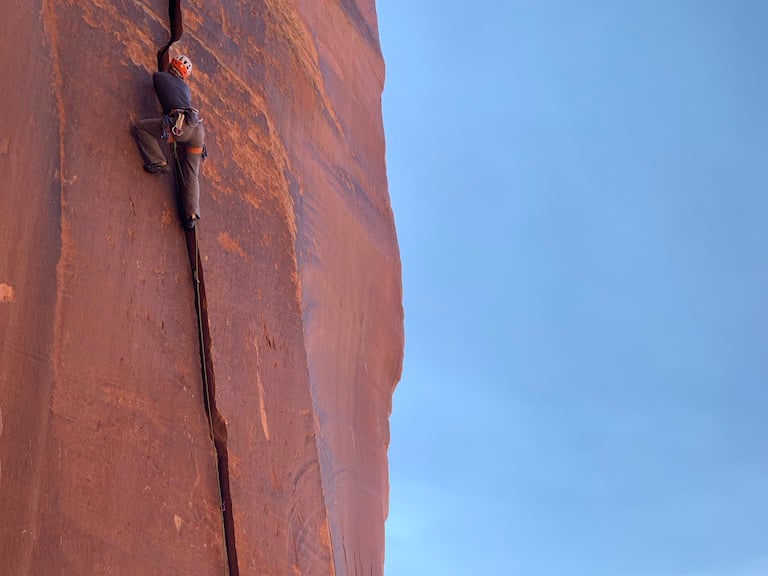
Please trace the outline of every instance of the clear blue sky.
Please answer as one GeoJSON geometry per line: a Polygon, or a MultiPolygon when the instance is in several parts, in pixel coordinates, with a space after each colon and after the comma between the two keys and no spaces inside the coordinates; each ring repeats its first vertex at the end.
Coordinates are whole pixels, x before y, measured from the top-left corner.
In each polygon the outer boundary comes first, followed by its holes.
{"type": "Polygon", "coordinates": [[[390,460],[390,515],[387,524],[386,576],[768,576],[768,13],[768,2],[740,0],[546,1],[377,0],[381,40],[387,67],[384,107],[389,183],[402,256],[406,323],[405,370],[394,398],[390,460]]]}

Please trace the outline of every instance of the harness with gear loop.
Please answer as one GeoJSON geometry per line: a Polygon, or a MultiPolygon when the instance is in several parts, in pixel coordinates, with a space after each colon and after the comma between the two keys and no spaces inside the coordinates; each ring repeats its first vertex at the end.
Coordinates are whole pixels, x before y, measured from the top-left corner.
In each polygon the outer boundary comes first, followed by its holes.
{"type": "MultiPolygon", "coordinates": [[[[161,138],[170,144],[184,144],[183,142],[179,142],[174,138],[182,135],[185,122],[189,125],[193,126],[188,120],[188,115],[198,119],[194,126],[201,124],[203,120],[199,118],[199,110],[192,108],[190,109],[172,109],[163,119],[163,130],[161,138]]],[[[205,144],[201,147],[185,146],[186,152],[192,154],[201,154],[203,161],[208,157],[207,148],[205,144]]]]}

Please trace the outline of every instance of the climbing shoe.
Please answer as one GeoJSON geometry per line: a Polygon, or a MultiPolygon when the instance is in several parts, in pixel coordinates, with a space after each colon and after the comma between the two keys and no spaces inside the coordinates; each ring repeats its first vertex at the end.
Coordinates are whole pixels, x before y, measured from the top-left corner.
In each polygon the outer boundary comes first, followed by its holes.
{"type": "Polygon", "coordinates": [[[196,227],[195,226],[196,218],[190,218],[184,222],[184,227],[188,229],[192,229],[196,227]]]}
{"type": "Polygon", "coordinates": [[[170,173],[170,165],[166,162],[156,162],[144,165],[144,170],[151,174],[162,173],[170,173]]]}

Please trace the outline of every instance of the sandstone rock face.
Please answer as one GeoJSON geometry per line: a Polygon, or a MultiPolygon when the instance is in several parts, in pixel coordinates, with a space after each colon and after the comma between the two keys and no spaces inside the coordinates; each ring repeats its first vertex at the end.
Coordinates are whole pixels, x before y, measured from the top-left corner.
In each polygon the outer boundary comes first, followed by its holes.
{"type": "Polygon", "coordinates": [[[18,575],[323,575],[382,574],[388,491],[386,454],[391,396],[402,366],[403,336],[399,255],[387,189],[380,99],[385,71],[378,41],[374,0],[201,0],[182,2],[185,33],[172,51],[189,53],[196,67],[190,84],[207,126],[209,155],[201,182],[203,220],[197,229],[202,299],[198,315],[190,260],[196,241],[178,225],[172,175],[145,175],[129,130],[133,121],[160,113],[150,82],[157,49],[168,39],[168,3],[161,0],[7,0],[1,17],[0,164],[3,192],[0,196],[0,521],[0,573],[18,575]],[[201,325],[216,420],[216,451],[206,417],[199,334],[201,325]]]}

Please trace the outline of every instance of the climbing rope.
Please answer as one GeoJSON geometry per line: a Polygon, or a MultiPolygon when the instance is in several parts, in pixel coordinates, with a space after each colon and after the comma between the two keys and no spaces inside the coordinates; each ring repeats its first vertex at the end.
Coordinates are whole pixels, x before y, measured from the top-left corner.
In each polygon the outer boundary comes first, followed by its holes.
{"type": "MultiPolygon", "coordinates": [[[[201,297],[199,265],[200,260],[197,233],[197,226],[191,230],[194,238],[194,257],[193,276],[199,340],[205,410],[208,420],[210,437],[213,443],[214,454],[216,461],[216,474],[220,508],[223,543],[224,563],[224,570],[225,576],[230,576],[230,566],[224,515],[226,510],[226,504],[223,494],[221,476],[219,465],[220,459],[215,438],[211,392],[209,382],[204,340],[204,329],[201,297]]],[[[179,185],[185,185],[183,173],[180,165],[177,147],[177,142],[172,143],[174,162],[179,185]]]]}
{"type": "Polygon", "coordinates": [[[214,453],[216,457],[216,472],[220,510],[222,514],[221,522],[222,530],[225,575],[230,576],[228,551],[226,531],[224,515],[226,508],[226,502],[224,501],[219,464],[219,457],[214,434],[213,416],[210,387],[209,387],[207,366],[203,340],[204,336],[203,325],[199,271],[199,254],[197,236],[197,226],[193,230],[195,249],[195,267],[194,272],[196,304],[198,315],[198,335],[200,340],[202,369],[205,403],[205,407],[208,418],[209,426],[209,433],[213,443],[214,453]]]}

